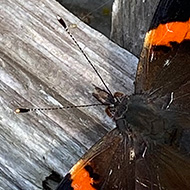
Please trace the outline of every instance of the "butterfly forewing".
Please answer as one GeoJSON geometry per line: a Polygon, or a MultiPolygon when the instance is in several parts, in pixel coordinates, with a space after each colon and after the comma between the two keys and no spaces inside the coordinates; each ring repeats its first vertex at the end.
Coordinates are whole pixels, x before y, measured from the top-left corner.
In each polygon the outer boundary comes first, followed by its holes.
{"type": "Polygon", "coordinates": [[[175,109],[177,111],[189,112],[190,110],[190,68],[190,1],[186,0],[161,0],[156,13],[153,19],[149,30],[146,35],[144,45],[141,56],[140,63],[139,62],[136,78],[136,85],[135,87],[136,93],[148,93],[154,97],[172,96],[171,109],[175,109]]]}

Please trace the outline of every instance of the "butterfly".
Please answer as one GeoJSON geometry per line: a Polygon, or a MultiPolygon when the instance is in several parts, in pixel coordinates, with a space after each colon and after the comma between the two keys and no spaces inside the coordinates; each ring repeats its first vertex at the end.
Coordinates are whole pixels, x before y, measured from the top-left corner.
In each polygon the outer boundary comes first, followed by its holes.
{"type": "Polygon", "coordinates": [[[156,11],[148,31],[145,37],[144,44],[137,70],[135,84],[135,91],[131,96],[123,95],[119,97],[113,97],[110,93],[100,89],[95,95],[100,100],[103,93],[105,98],[109,96],[110,104],[113,104],[114,110],[113,118],[117,127],[107,134],[98,142],[74,165],[66,176],[61,181],[56,190],[185,190],[190,189],[190,150],[188,142],[190,142],[190,0],[161,0],[156,11]]]}

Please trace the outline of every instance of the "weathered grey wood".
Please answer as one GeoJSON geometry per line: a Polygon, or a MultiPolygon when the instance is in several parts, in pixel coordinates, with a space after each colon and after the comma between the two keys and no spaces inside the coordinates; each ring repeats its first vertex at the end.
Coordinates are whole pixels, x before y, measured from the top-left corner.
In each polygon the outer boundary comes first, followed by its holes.
{"type": "Polygon", "coordinates": [[[77,105],[95,103],[96,101],[91,95],[93,88],[93,84],[101,87],[102,85],[95,73],[88,64],[81,53],[65,31],[61,27],[56,19],[57,14],[62,16],[68,25],[77,24],[77,28],[69,28],[79,43],[96,67],[112,91],[122,91],[125,93],[133,93],[133,82],[136,69],[137,61],[135,57],[83,23],[59,5],[56,1],[50,0],[34,0],[30,1],[22,0],[2,0],[0,6],[0,119],[0,189],[7,190],[35,190],[42,189],[41,184],[45,177],[49,175],[52,169],[64,175],[68,170],[87,149],[109,130],[114,127],[113,122],[106,117],[104,113],[104,108],[100,107],[92,107],[80,109],[73,109],[54,111],[40,111],[24,114],[14,114],[14,109],[21,106],[28,107],[52,107],[73,104],[77,105]]]}
{"type": "Polygon", "coordinates": [[[153,0],[155,1],[147,0],[115,0],[113,6],[112,13],[112,17],[111,38],[112,40],[121,46],[125,48],[134,54],[139,57],[142,47],[144,39],[145,34],[148,29],[159,0],[153,0]]]}

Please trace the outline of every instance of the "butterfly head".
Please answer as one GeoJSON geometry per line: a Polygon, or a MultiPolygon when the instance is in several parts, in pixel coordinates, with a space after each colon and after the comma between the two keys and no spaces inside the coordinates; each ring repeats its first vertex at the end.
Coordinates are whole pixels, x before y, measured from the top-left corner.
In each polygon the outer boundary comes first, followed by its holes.
{"type": "Polygon", "coordinates": [[[100,88],[94,85],[95,87],[94,92],[92,94],[98,101],[102,103],[102,104],[107,106],[105,110],[108,116],[114,119],[115,112],[117,107],[125,96],[123,93],[119,92],[115,92],[113,95],[108,92],[107,91],[100,88]]]}

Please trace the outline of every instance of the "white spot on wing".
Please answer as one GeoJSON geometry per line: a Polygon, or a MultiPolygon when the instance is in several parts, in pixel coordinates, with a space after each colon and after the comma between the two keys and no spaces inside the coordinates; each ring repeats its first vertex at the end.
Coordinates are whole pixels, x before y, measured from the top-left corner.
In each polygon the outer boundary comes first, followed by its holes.
{"type": "Polygon", "coordinates": [[[150,62],[152,62],[154,57],[154,53],[153,52],[151,53],[150,62]]]}
{"type": "Polygon", "coordinates": [[[171,62],[168,58],[165,62],[164,67],[166,66],[170,66],[169,65],[171,62]]]}
{"type": "Polygon", "coordinates": [[[173,31],[169,29],[168,24],[166,24],[167,31],[171,33],[173,33],[173,31]]]}
{"type": "Polygon", "coordinates": [[[147,189],[148,186],[142,182],[141,182],[137,179],[136,178],[136,182],[143,186],[144,187],[146,187],[147,189]]]}
{"type": "Polygon", "coordinates": [[[169,108],[172,103],[174,99],[174,92],[171,92],[171,95],[170,100],[166,108],[166,109],[170,109],[169,108]]]}
{"type": "Polygon", "coordinates": [[[135,156],[135,152],[134,149],[131,149],[130,152],[130,156],[129,160],[134,160],[135,156]]]}
{"type": "Polygon", "coordinates": [[[144,158],[147,150],[147,148],[146,146],[142,155],[143,159],[144,158]]]}

